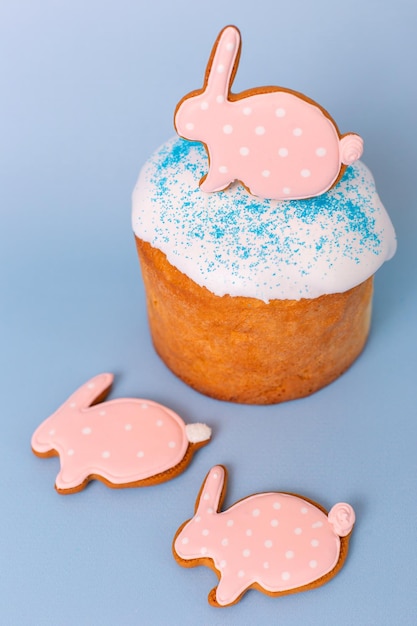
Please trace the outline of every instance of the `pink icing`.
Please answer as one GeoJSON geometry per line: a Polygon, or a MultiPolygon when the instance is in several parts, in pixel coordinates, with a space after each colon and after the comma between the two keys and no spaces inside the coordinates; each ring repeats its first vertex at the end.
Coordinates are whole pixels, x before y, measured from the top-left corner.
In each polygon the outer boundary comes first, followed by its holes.
{"type": "Polygon", "coordinates": [[[221,32],[215,45],[207,68],[205,85],[202,90],[188,94],[178,105],[175,116],[175,124],[178,134],[186,139],[201,141],[205,144],[209,157],[209,171],[200,183],[202,191],[211,192],[223,189],[235,180],[241,180],[252,194],[265,198],[281,200],[306,198],[322,194],[334,184],[340,173],[342,165],[349,165],[361,156],[363,149],[363,141],[358,135],[350,134],[340,138],[336,125],[327,113],[313,101],[287,89],[271,87],[231,95],[230,90],[237,67],[240,49],[240,35],[238,29],[230,25],[221,32]]]}
{"type": "Polygon", "coordinates": [[[91,406],[98,399],[106,395],[113,381],[113,374],[104,373],[93,378],[81,387],[51,416],[40,425],[32,436],[32,447],[35,453],[44,456],[56,452],[60,458],[61,467],[56,479],[57,491],[77,490],[90,476],[99,476],[115,485],[127,484],[147,479],[176,466],[183,459],[189,445],[188,428],[194,435],[194,442],[210,438],[210,429],[203,425],[185,425],[182,419],[170,409],[150,400],[122,398],[91,406]],[[193,426],[200,426],[197,435],[193,426]]]}
{"type": "MultiPolygon", "coordinates": [[[[333,570],[339,561],[341,543],[337,525],[318,507],[299,496],[281,493],[263,493],[251,496],[237,503],[224,512],[219,512],[225,480],[225,469],[221,466],[216,466],[210,471],[202,488],[194,517],[182,527],[174,542],[174,551],[180,560],[189,561],[211,558],[220,578],[215,594],[215,603],[224,606],[235,602],[251,585],[258,584],[267,592],[284,593],[315,582],[333,570]]],[[[334,517],[339,519],[343,527],[341,535],[347,535],[352,529],[355,519],[353,509],[348,504],[343,503],[333,506],[334,517]]]]}

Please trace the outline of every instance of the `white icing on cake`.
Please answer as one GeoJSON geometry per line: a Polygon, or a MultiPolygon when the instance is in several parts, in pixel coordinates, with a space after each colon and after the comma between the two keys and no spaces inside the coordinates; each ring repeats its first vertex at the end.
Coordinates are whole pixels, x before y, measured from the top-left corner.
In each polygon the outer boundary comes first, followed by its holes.
{"type": "Polygon", "coordinates": [[[197,283],[219,296],[225,295],[253,297],[261,300],[315,298],[325,294],[344,292],[369,278],[383,263],[394,255],[396,248],[395,233],[389,217],[378,196],[372,174],[360,160],[348,167],[341,181],[329,191],[315,198],[286,201],[264,200],[250,195],[241,184],[235,183],[223,192],[205,193],[199,189],[199,181],[207,170],[207,157],[203,144],[174,138],[159,148],[143,167],[133,193],[132,225],[136,236],[164,252],[170,263],[197,283]]]}

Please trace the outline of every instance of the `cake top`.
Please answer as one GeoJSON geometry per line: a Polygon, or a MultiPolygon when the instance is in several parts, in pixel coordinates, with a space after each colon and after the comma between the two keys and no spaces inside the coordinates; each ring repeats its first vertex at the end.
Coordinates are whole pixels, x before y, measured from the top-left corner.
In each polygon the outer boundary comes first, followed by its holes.
{"type": "Polygon", "coordinates": [[[317,196],[330,189],[343,174],[346,167],[362,156],[363,140],[353,132],[342,136],[330,115],[321,106],[300,93],[279,87],[268,87],[256,88],[237,94],[231,94],[231,87],[237,70],[241,44],[240,33],[235,26],[227,26],[220,33],[215,43],[207,66],[203,88],[188,94],[181,100],[176,109],[174,123],[178,134],[185,139],[202,141],[209,157],[208,167],[200,182],[203,192],[215,192],[226,188],[234,181],[239,179],[251,194],[264,198],[275,199],[297,199],[317,196]]]}
{"type": "Polygon", "coordinates": [[[264,300],[314,298],[327,294],[347,291],[369,278],[395,252],[396,242],[392,224],[377,194],[372,175],[359,159],[363,148],[362,138],[352,133],[341,135],[333,119],[320,105],[297,92],[278,87],[255,88],[238,94],[230,92],[240,56],[240,33],[235,26],[226,26],[215,42],[207,67],[203,87],[186,95],[176,107],[174,121],[179,137],[163,145],[144,166],[133,195],[133,226],[135,234],[166,254],[169,262],[197,283],[217,295],[246,296],[264,300]]]}
{"type": "Polygon", "coordinates": [[[387,260],[393,256],[396,246],[394,229],[376,191],[373,176],[360,160],[347,167],[342,179],[328,191],[320,196],[301,200],[283,200],[261,199],[250,194],[244,186],[235,181],[224,191],[205,193],[198,184],[208,169],[208,156],[202,143],[185,141],[177,136],[160,147],[144,165],[133,193],[132,223],[135,234],[166,254],[169,262],[197,283],[217,295],[247,296],[264,300],[313,298],[326,294],[346,291],[367,279],[387,260]]]}

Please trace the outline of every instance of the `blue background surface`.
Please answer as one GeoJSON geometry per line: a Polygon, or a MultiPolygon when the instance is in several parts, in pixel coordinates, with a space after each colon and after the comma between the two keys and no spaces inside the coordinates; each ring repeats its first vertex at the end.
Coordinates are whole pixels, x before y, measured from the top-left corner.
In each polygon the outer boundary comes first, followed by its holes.
{"type": "Polygon", "coordinates": [[[415,77],[417,46],[417,6],[414,0],[336,2],[328,0],[256,0],[253,9],[241,1],[77,0],[0,0],[0,320],[1,416],[0,459],[0,623],[6,625],[112,625],[265,624],[412,625],[417,623],[417,502],[416,315],[417,219],[415,186],[417,87],[415,77]],[[373,327],[365,352],[344,376],[309,398],[270,407],[239,406],[209,399],[188,388],[166,369],[154,352],[148,332],[142,283],[130,224],[130,196],[140,167],[151,152],[173,134],[172,118],[175,105],[185,93],[200,86],[209,52],[219,29],[231,22],[241,27],[244,48],[234,90],[276,83],[305,93],[328,109],[343,131],[354,130],[365,138],[364,161],[373,171],[380,194],[396,228],[399,241],[398,255],[378,272],[375,283],[373,327]],[[231,476],[225,506],[253,492],[276,490],[299,492],[329,508],[342,499],[352,503],[358,516],[347,564],[335,579],[315,591],[274,599],[252,590],[232,609],[213,609],[205,598],[217,579],[209,568],[181,569],[171,556],[171,541],[178,526],[191,515],[200,485],[211,465],[225,463],[231,476]],[[170,406],[188,421],[204,421],[213,427],[213,441],[197,453],[189,469],[173,481],[145,489],[112,490],[95,481],[80,494],[61,497],[53,489],[59,459],[39,459],[29,450],[32,431],[82,383],[103,370],[117,374],[111,397],[147,397],[170,406]]]}

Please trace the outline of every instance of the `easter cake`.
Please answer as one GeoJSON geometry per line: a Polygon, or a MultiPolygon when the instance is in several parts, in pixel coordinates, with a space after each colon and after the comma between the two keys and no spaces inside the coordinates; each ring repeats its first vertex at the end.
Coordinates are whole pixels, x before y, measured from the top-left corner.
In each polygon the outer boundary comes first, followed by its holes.
{"type": "Polygon", "coordinates": [[[178,136],[163,144],[144,165],[133,193],[132,223],[146,291],[148,316],[154,346],[166,365],[186,383],[203,393],[222,400],[255,404],[276,403],[309,395],[336,379],[351,365],[364,348],[370,327],[374,272],[395,253],[396,241],[393,226],[378,196],[372,175],[361,160],[363,140],[355,133],[341,134],[331,116],[313,100],[288,89],[275,87],[259,88],[235,94],[230,91],[240,55],[240,33],[231,25],[221,31],[208,62],[203,88],[186,95],[177,106],[174,121],[178,136]]]}

